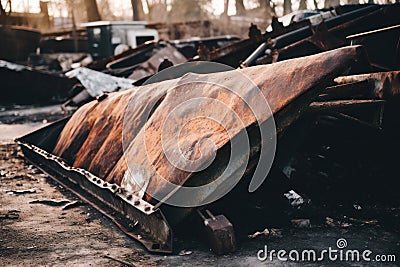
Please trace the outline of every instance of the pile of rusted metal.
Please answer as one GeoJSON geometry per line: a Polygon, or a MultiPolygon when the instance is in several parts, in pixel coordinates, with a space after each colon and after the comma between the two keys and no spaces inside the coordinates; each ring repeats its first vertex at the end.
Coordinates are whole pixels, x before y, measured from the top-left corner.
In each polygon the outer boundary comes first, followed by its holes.
{"type": "MultiPolygon", "coordinates": [[[[400,4],[383,6],[374,5],[337,7],[327,19],[310,19],[284,27],[278,23],[273,31],[262,34],[255,26],[250,27],[249,38],[214,50],[198,45],[196,56],[189,61],[207,60],[225,64],[241,69],[204,74],[190,74],[163,80],[119,92],[104,94],[78,109],[73,116],[54,123],[17,140],[27,159],[114,221],[124,232],[139,241],[151,252],[173,253],[173,233],[177,233],[189,221],[204,220],[198,223],[199,230],[203,224],[212,248],[218,255],[236,250],[235,232],[246,234],[270,223],[270,207],[279,203],[287,192],[293,190],[317,203],[369,200],[376,201],[384,195],[388,200],[396,197],[396,154],[399,148],[400,121],[397,117],[400,107],[399,95],[400,91],[400,4]],[[186,188],[215,182],[225,171],[229,173],[228,178],[201,194],[192,197],[194,202],[204,203],[200,207],[172,205],[170,200],[186,188]],[[269,164],[271,168],[265,183],[254,185],[252,178],[258,167],[269,164]],[[178,149],[188,159],[183,166],[177,167],[167,155],[178,149]],[[249,152],[233,153],[241,134],[247,134],[249,152]],[[211,99],[215,101],[186,105],[180,114],[170,117],[176,107],[193,99],[211,99]],[[190,171],[196,160],[203,157],[212,163],[199,171],[190,171]],[[275,157],[269,162],[263,160],[263,147],[276,149],[275,157]],[[234,187],[223,198],[213,201],[214,193],[229,186],[234,187]],[[268,101],[270,110],[256,117],[262,101],[268,101]],[[263,136],[263,127],[272,124],[276,126],[276,132],[263,136]],[[237,115],[229,115],[215,103],[221,103],[237,115]],[[238,87],[234,94],[219,84],[238,87]],[[211,121],[206,117],[220,118],[224,125],[211,121]],[[241,74],[249,79],[247,83],[242,82],[241,74]],[[165,129],[166,121],[171,124],[165,129]]],[[[128,51],[118,56],[93,63],[87,67],[139,81],[164,69],[157,65],[166,59],[176,65],[187,60],[182,51],[168,43],[153,42],[128,51]]]]}

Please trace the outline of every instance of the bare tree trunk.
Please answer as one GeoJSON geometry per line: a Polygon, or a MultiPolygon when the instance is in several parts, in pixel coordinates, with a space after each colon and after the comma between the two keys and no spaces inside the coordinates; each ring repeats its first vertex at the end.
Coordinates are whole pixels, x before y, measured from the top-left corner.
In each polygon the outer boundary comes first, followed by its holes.
{"type": "Polygon", "coordinates": [[[7,13],[5,9],[7,8],[7,5],[9,5],[10,12],[11,14],[11,2],[9,1],[8,0],[5,7],[4,8],[1,2],[0,0],[0,25],[6,25],[7,23],[7,13]]]}
{"type": "Polygon", "coordinates": [[[222,17],[224,21],[225,24],[228,24],[229,22],[229,18],[228,14],[229,2],[231,1],[227,0],[224,0],[224,11],[222,15],[222,17]]]}
{"type": "Polygon", "coordinates": [[[42,0],[39,2],[40,6],[40,12],[43,16],[42,25],[40,26],[46,29],[50,28],[50,18],[48,8],[48,2],[42,1],[42,0]]]}
{"type": "MultiPolygon", "coordinates": [[[[325,8],[333,7],[341,5],[340,4],[340,0],[325,0],[324,5],[325,8]]],[[[358,0],[355,0],[357,3],[358,3],[358,0]]],[[[354,1],[354,0],[350,0],[350,1],[354,1]]]]}
{"type": "Polygon", "coordinates": [[[1,0],[0,3],[0,24],[1,26],[6,24],[6,13],[2,5],[1,0]]]}
{"type": "Polygon", "coordinates": [[[223,14],[227,16],[228,15],[229,1],[230,0],[224,0],[224,10],[223,14]]]}
{"type": "Polygon", "coordinates": [[[269,18],[273,17],[272,16],[271,1],[269,0],[259,0],[260,7],[265,10],[266,10],[267,16],[269,18]]]}
{"type": "Polygon", "coordinates": [[[2,5],[1,0],[0,3],[0,16],[5,16],[6,14],[5,10],[2,5]]]}
{"type": "Polygon", "coordinates": [[[291,0],[284,0],[284,15],[292,12],[292,5],[291,0]]]}
{"type": "Polygon", "coordinates": [[[5,13],[5,10],[2,5],[1,0],[0,2],[0,15],[4,15],[2,14],[5,13]]]}
{"type": "Polygon", "coordinates": [[[307,9],[307,1],[305,0],[300,0],[299,6],[299,10],[303,10],[307,9]]]}
{"type": "Polygon", "coordinates": [[[142,0],[131,0],[132,7],[133,13],[133,19],[134,21],[138,21],[143,19],[144,10],[143,9],[142,0]]]}
{"type": "Polygon", "coordinates": [[[70,7],[70,11],[72,22],[72,36],[74,44],[74,52],[77,52],[78,50],[78,43],[77,34],[76,30],[77,30],[75,17],[74,13],[74,9],[70,7]]]}
{"type": "Polygon", "coordinates": [[[271,16],[276,16],[274,17],[278,16],[276,14],[276,7],[277,7],[275,3],[274,2],[273,0],[271,3],[272,4],[271,11],[271,16]]]}
{"type": "Polygon", "coordinates": [[[244,0],[236,0],[235,2],[236,10],[236,14],[240,16],[245,14],[246,12],[245,7],[243,1],[244,0]]]}
{"type": "Polygon", "coordinates": [[[97,21],[101,20],[101,17],[98,8],[96,0],[85,0],[85,4],[87,13],[87,19],[89,22],[92,21],[97,21]]]}

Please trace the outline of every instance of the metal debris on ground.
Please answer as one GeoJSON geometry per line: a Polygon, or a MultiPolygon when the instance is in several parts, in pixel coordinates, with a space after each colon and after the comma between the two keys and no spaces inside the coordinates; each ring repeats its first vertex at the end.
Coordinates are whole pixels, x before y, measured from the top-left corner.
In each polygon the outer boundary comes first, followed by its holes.
{"type": "Polygon", "coordinates": [[[102,257],[110,259],[122,264],[127,266],[130,267],[134,267],[138,266],[134,264],[120,259],[114,257],[109,255],[105,255],[102,257]]]}
{"type": "Polygon", "coordinates": [[[280,237],[284,236],[282,234],[282,230],[280,229],[271,228],[269,231],[270,231],[270,236],[273,237],[280,237]]]}
{"type": "Polygon", "coordinates": [[[262,232],[256,232],[253,234],[248,235],[248,238],[253,239],[259,236],[269,236],[270,232],[268,229],[269,228],[265,228],[262,232]]]}
{"type": "Polygon", "coordinates": [[[6,193],[9,194],[21,195],[26,194],[31,194],[36,193],[36,189],[32,188],[33,189],[17,190],[6,190],[6,193]]]}
{"type": "MultiPolygon", "coordinates": [[[[394,156],[400,146],[398,142],[399,126],[398,120],[400,87],[399,77],[400,57],[399,43],[400,3],[389,5],[354,5],[335,8],[314,18],[296,22],[285,27],[275,18],[272,31],[261,32],[253,23],[249,30],[249,37],[215,49],[199,43],[194,46],[196,55],[189,59],[183,48],[170,43],[150,42],[112,57],[89,64],[87,68],[73,69],[67,76],[76,76],[82,84],[66,94],[66,86],[62,88],[63,97],[85,87],[86,95],[79,95],[79,99],[89,97],[97,99],[81,107],[71,116],[56,122],[17,140],[26,158],[48,174],[65,188],[69,189],[114,222],[125,233],[134,238],[152,252],[173,253],[174,233],[188,220],[195,220],[197,209],[174,207],[165,202],[177,192],[167,188],[168,182],[179,186],[215,181],[230,154],[226,149],[241,132],[248,132],[252,151],[245,165],[240,157],[233,158],[232,174],[244,164],[245,175],[235,189],[217,202],[212,202],[200,207],[208,216],[198,211],[211,248],[217,255],[236,251],[236,240],[233,222],[259,223],[258,229],[266,228],[247,237],[280,235],[262,221],[269,213],[264,209],[271,195],[273,200],[286,198],[294,208],[310,202],[297,192],[318,203],[352,200],[350,206],[363,196],[354,191],[355,186],[367,187],[366,179],[357,180],[354,174],[364,171],[365,176],[383,172],[387,175],[397,159],[385,151],[393,149],[394,156]],[[163,125],[168,114],[181,103],[192,98],[210,98],[226,104],[244,119],[239,122],[226,117],[225,131],[231,131],[229,135],[218,126],[205,129],[208,124],[201,111],[219,112],[212,103],[184,109],[184,115],[175,118],[177,124],[192,115],[200,118],[180,136],[182,154],[198,156],[196,145],[207,139],[215,142],[214,146],[204,143],[205,148],[215,151],[212,167],[203,172],[184,171],[170,163],[164,151],[174,151],[176,143],[172,141],[162,144],[163,125]],[[259,139],[259,129],[273,118],[276,126],[276,136],[279,146],[268,181],[252,194],[245,190],[248,175],[255,171],[261,146],[272,144],[259,139]],[[205,74],[188,74],[184,76],[140,86],[149,77],[165,67],[188,61],[206,60],[226,64],[239,70],[205,74]],[[228,94],[217,85],[229,80],[230,85],[241,84],[237,73],[245,75],[260,89],[261,97],[257,99],[254,88],[241,87],[242,92],[249,98],[247,104],[236,96],[228,94]],[[266,99],[272,114],[264,114],[259,121],[248,108],[257,104],[259,99],[266,99]],[[208,85],[184,83],[189,79],[203,77],[208,81],[208,85]],[[121,140],[125,125],[130,134],[128,140],[121,140]],[[133,172],[127,164],[128,158],[137,163],[133,172]],[[144,132],[150,133],[146,145],[143,141],[144,132]],[[221,211],[225,214],[213,215],[209,210],[221,211]],[[130,122],[124,125],[125,114],[130,122]],[[376,56],[375,51],[382,52],[382,56],[376,56]],[[133,177],[142,177],[139,183],[133,177]],[[123,141],[128,143],[125,151],[123,141]]],[[[21,73],[35,77],[43,74],[27,67],[0,61],[0,74],[7,71],[9,77],[21,77],[21,73]]],[[[377,224],[376,220],[356,221],[349,219],[337,220],[324,216],[326,225],[346,228],[356,223],[377,224]]],[[[297,215],[285,219],[297,228],[310,228],[312,219],[292,219],[302,217],[297,215]]],[[[73,208],[81,203],[43,200],[39,203],[73,208]]],[[[199,196],[203,200],[211,197],[217,187],[199,196]]],[[[10,194],[35,193],[28,190],[10,190],[10,194]]],[[[39,80],[48,84],[52,81],[47,74],[39,80]]],[[[387,186],[382,182],[375,186],[388,190],[393,180],[387,186]]],[[[365,210],[356,203],[351,210],[361,211],[365,210]]],[[[182,250],[179,255],[189,255],[190,251],[182,250]]],[[[64,84],[66,75],[57,76],[64,84]]],[[[108,256],[104,256],[125,264],[130,264],[108,256]]],[[[290,209],[296,213],[302,209],[290,209]]]]}
{"type": "Polygon", "coordinates": [[[288,191],[290,192],[284,194],[284,195],[289,201],[291,206],[295,207],[299,207],[306,203],[309,203],[309,200],[305,201],[302,197],[293,190],[288,191]]]}
{"type": "Polygon", "coordinates": [[[190,255],[194,252],[187,250],[181,250],[178,254],[179,256],[183,256],[190,255]]]}
{"type": "Polygon", "coordinates": [[[68,200],[35,200],[28,203],[33,204],[41,204],[51,206],[63,206],[71,202],[68,200]]]}
{"type": "Polygon", "coordinates": [[[216,255],[221,255],[234,252],[236,251],[236,238],[233,226],[229,221],[224,215],[218,215],[214,216],[209,210],[206,210],[207,218],[202,212],[198,210],[198,213],[202,219],[205,227],[205,233],[211,248],[216,255]]]}
{"type": "Polygon", "coordinates": [[[374,219],[359,219],[353,218],[349,218],[347,219],[355,224],[364,225],[376,225],[380,222],[378,220],[374,219]]]}
{"type": "Polygon", "coordinates": [[[78,207],[86,205],[86,203],[79,201],[74,201],[70,202],[66,204],[62,207],[62,210],[68,210],[78,207]]]}
{"type": "Polygon", "coordinates": [[[0,214],[0,220],[13,219],[11,220],[18,219],[19,219],[19,212],[21,211],[15,210],[10,210],[5,214],[0,214]]]}
{"type": "Polygon", "coordinates": [[[334,219],[330,217],[326,217],[326,224],[330,226],[334,227],[337,225],[334,223],[334,219]]]}
{"type": "Polygon", "coordinates": [[[90,96],[95,97],[107,92],[112,92],[116,91],[129,89],[133,87],[133,82],[132,80],[116,77],[86,68],[80,66],[80,68],[67,72],[66,75],[69,78],[77,78],[82,84],[88,92],[90,96]]]}

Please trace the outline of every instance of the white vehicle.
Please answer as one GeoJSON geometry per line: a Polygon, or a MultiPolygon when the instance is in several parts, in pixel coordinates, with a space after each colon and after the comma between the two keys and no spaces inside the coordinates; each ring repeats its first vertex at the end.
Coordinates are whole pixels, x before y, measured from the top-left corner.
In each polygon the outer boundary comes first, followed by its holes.
{"type": "Polygon", "coordinates": [[[87,31],[89,46],[89,51],[94,59],[98,59],[114,55],[115,50],[117,46],[126,45],[132,48],[134,48],[148,41],[154,40],[159,41],[159,36],[157,30],[146,28],[147,22],[143,21],[96,21],[98,22],[93,22],[81,24],[81,26],[86,27],[87,31]]]}

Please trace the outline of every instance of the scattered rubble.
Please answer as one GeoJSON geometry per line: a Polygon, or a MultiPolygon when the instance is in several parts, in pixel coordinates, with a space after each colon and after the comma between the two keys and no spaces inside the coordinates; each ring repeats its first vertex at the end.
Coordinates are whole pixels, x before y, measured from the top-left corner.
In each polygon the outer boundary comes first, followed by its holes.
{"type": "Polygon", "coordinates": [[[36,193],[36,189],[32,188],[31,189],[19,190],[6,190],[6,193],[11,195],[13,194],[17,195],[30,194],[36,193]]]}
{"type": "Polygon", "coordinates": [[[256,232],[253,234],[247,236],[251,239],[255,238],[259,236],[269,236],[270,232],[267,228],[265,229],[261,232],[256,232]]]}
{"type": "Polygon", "coordinates": [[[8,212],[4,214],[0,214],[0,220],[4,220],[9,219],[13,220],[15,219],[19,219],[19,212],[21,211],[13,210],[9,210],[8,212]]]}
{"type": "Polygon", "coordinates": [[[284,194],[287,199],[289,200],[290,204],[294,207],[301,207],[302,205],[310,202],[310,200],[304,200],[303,197],[302,197],[293,190],[288,191],[290,192],[284,194]]]}
{"type": "Polygon", "coordinates": [[[179,256],[183,256],[190,255],[194,252],[187,250],[181,250],[178,254],[179,256]]]}

